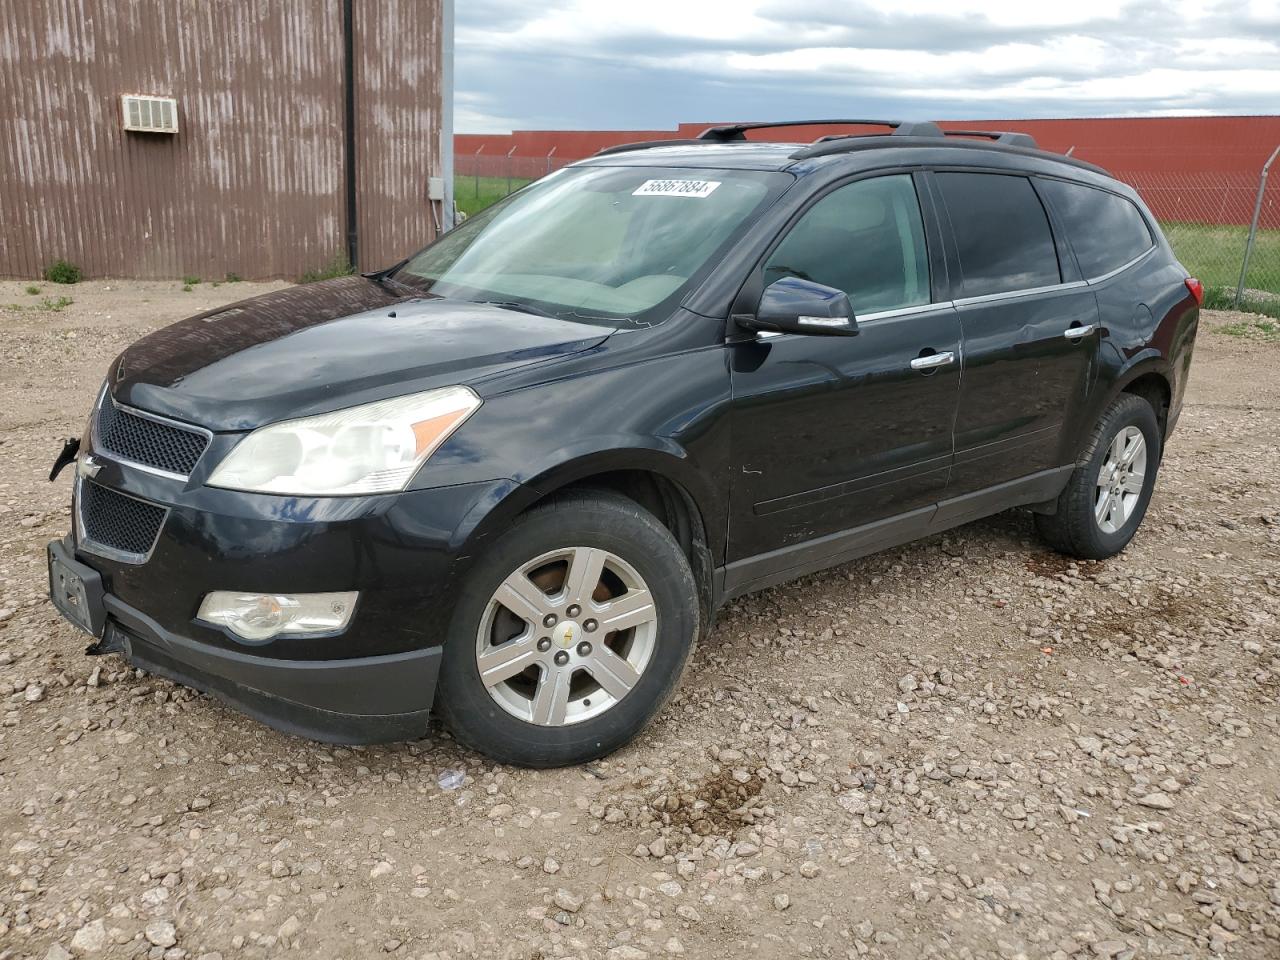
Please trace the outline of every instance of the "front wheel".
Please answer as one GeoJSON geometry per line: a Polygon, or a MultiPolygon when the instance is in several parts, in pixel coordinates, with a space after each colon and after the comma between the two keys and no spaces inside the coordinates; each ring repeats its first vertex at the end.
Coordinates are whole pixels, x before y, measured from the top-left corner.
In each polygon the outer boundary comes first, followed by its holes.
{"type": "Polygon", "coordinates": [[[695,645],[700,621],[696,587],[687,558],[671,534],[657,519],[626,498],[602,491],[560,497],[521,516],[478,562],[461,594],[442,662],[438,708],[456,739],[493,759],[529,767],[552,767],[584,762],[608,754],[634,738],[671,695],[695,645]]]}
{"type": "Polygon", "coordinates": [[[1131,540],[1142,521],[1150,501],[1162,452],[1160,428],[1154,410],[1146,400],[1133,394],[1122,394],[1104,412],[1092,432],[1083,462],[1078,465],[1058,499],[1056,513],[1035,516],[1038,531],[1050,546],[1062,553],[1083,559],[1106,559],[1120,552],[1131,540]]]}

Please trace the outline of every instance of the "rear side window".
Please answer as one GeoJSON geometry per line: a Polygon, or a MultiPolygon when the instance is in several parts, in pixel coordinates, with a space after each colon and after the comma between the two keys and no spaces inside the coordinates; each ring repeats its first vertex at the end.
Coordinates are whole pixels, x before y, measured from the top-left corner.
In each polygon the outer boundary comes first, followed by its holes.
{"type": "Polygon", "coordinates": [[[937,180],[947,206],[957,244],[963,279],[961,297],[971,297],[1010,292],[1058,284],[1061,278],[1054,242],[1045,210],[1029,180],[1025,177],[976,173],[938,173],[937,180]]]}
{"type": "Polygon", "coordinates": [[[911,175],[903,174],[858,181],[834,190],[811,207],[776,248],[764,266],[764,283],[769,284],[788,275],[814,281],[846,292],[857,315],[927,304],[931,300],[927,253],[919,205],[911,175]]]}
{"type": "Polygon", "coordinates": [[[1129,201],[1114,194],[1079,184],[1053,180],[1039,180],[1038,184],[1064,224],[1084,277],[1089,278],[1101,276],[1124,265],[1151,247],[1153,242],[1148,226],[1136,207],[1129,201]]]}

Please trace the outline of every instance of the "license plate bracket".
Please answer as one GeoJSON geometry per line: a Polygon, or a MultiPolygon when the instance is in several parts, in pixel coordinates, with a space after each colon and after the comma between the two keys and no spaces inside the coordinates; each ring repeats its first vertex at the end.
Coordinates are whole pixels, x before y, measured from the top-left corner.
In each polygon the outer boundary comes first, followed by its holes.
{"type": "Polygon", "coordinates": [[[73,625],[95,637],[102,637],[105,627],[106,613],[101,575],[90,567],[75,560],[62,540],[50,542],[47,549],[50,597],[56,609],[73,625]]]}

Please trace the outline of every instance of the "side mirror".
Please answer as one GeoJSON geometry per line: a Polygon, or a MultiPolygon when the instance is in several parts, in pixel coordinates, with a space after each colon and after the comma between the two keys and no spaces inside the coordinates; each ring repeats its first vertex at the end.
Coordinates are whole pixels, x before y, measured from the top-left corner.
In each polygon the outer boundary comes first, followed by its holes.
{"type": "Polygon", "coordinates": [[[742,324],[750,328],[797,334],[837,336],[850,336],[858,334],[858,327],[850,301],[843,291],[814,282],[796,277],[784,277],[771,284],[765,289],[755,316],[743,319],[742,324]]]}

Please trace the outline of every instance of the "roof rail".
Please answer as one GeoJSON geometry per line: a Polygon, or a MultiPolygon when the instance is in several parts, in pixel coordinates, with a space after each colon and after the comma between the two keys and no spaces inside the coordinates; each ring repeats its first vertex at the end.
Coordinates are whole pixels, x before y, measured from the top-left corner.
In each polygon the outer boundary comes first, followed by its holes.
{"type": "Polygon", "coordinates": [[[650,149],[668,146],[685,146],[702,144],[707,141],[692,139],[678,139],[674,139],[633,142],[608,146],[597,151],[593,156],[601,156],[618,153],[650,149]]]}
{"type": "Polygon", "coordinates": [[[733,142],[746,140],[745,132],[751,130],[804,126],[829,126],[833,125],[878,126],[891,128],[894,135],[917,136],[942,136],[942,131],[934,123],[893,120],[861,119],[818,119],[814,120],[794,120],[771,122],[753,122],[711,127],[699,134],[698,141],[733,142]]]}
{"type": "Polygon", "coordinates": [[[1019,132],[1005,131],[963,130],[944,130],[944,135],[950,137],[975,137],[988,139],[1000,145],[1016,146],[1034,149],[1039,148],[1035,139],[1029,134],[1019,132]]]}

